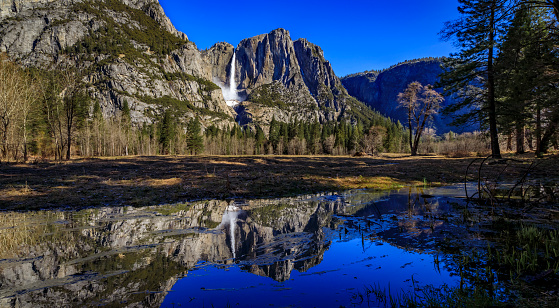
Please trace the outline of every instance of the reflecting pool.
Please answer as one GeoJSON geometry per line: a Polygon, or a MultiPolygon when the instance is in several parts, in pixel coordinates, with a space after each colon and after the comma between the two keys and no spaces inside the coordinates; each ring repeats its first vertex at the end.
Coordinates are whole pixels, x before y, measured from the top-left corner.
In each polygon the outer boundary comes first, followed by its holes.
{"type": "Polygon", "coordinates": [[[114,306],[177,307],[287,307],[309,307],[370,306],[370,302],[363,299],[363,289],[373,284],[396,293],[426,286],[457,286],[465,282],[451,256],[440,253],[440,247],[459,239],[466,248],[487,245],[477,230],[463,221],[463,201],[456,197],[463,194],[461,186],[441,188],[407,188],[397,191],[382,193],[364,190],[350,191],[338,194],[310,195],[291,198],[264,200],[205,201],[140,208],[128,207],[90,209],[78,211],[0,212],[0,307],[68,306],[73,307],[105,305],[114,306]]]}

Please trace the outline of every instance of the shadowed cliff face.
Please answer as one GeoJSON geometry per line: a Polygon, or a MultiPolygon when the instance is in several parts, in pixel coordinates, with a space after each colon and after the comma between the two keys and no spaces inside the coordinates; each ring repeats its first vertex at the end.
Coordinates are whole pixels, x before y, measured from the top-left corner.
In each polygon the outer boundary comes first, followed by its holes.
{"type": "Polygon", "coordinates": [[[216,81],[224,85],[228,85],[229,75],[231,63],[232,58],[234,50],[234,46],[228,43],[224,42],[214,44],[210,49],[201,52],[206,62],[210,65],[211,69],[211,74],[212,80],[216,81]]]}
{"type": "Polygon", "coordinates": [[[240,87],[249,90],[274,81],[278,81],[289,89],[293,87],[297,88],[301,88],[303,84],[292,41],[287,30],[279,29],[269,33],[246,39],[240,42],[237,49],[238,56],[237,59],[240,65],[239,81],[240,87]]]}
{"type": "Polygon", "coordinates": [[[238,90],[245,95],[250,103],[245,103],[238,109],[240,124],[247,124],[254,122],[260,125],[267,125],[273,117],[281,121],[288,122],[292,120],[307,121],[319,121],[321,116],[318,110],[318,105],[316,101],[311,95],[302,78],[300,67],[296,57],[293,42],[290,37],[289,32],[283,29],[278,29],[269,33],[246,39],[240,42],[236,50],[237,56],[235,66],[238,71],[238,90]]]}
{"type": "MultiPolygon", "coordinates": [[[[359,73],[342,78],[342,82],[349,94],[364,102],[372,108],[379,111],[383,115],[399,121],[403,124],[407,123],[407,113],[403,108],[399,108],[397,98],[398,94],[404,91],[411,82],[417,81],[424,85],[435,85],[439,80],[439,75],[443,72],[441,59],[434,60],[419,60],[397,65],[380,73],[375,71],[359,73]]],[[[460,128],[449,126],[452,121],[451,117],[443,117],[440,112],[435,115],[430,127],[435,128],[437,134],[444,134],[451,130],[461,132],[474,131],[475,127],[460,127],[460,128]]],[[[454,103],[454,97],[446,97],[442,105],[444,107],[454,103]]],[[[442,88],[436,90],[442,93],[442,88]]]]}
{"type": "Polygon", "coordinates": [[[329,62],[325,60],[322,49],[320,47],[309,42],[305,39],[300,39],[294,42],[294,46],[298,61],[301,67],[301,71],[305,83],[315,99],[324,109],[329,108],[338,112],[342,112],[343,108],[347,105],[348,93],[343,87],[341,82],[334,72],[329,62]]]}

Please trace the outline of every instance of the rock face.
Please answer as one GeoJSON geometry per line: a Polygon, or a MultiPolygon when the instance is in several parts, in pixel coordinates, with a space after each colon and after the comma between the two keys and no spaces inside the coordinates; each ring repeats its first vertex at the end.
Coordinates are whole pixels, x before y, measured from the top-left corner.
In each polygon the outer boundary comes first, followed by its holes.
{"type": "Polygon", "coordinates": [[[225,42],[221,42],[217,43],[209,49],[202,52],[202,54],[206,62],[210,64],[211,68],[211,74],[213,81],[225,85],[228,83],[228,75],[234,50],[234,46],[225,42]]]}
{"type": "MultiPolygon", "coordinates": [[[[342,82],[349,94],[364,102],[372,108],[377,110],[382,114],[395,120],[399,121],[403,124],[407,123],[407,115],[404,109],[398,107],[397,95],[405,90],[410,82],[418,81],[423,85],[429,84],[434,85],[439,81],[439,76],[443,71],[441,65],[443,59],[413,60],[399,64],[381,72],[373,71],[359,73],[347,76],[341,79],[342,82]]],[[[442,117],[440,113],[435,115],[432,125],[437,134],[444,134],[451,130],[461,132],[474,130],[474,127],[464,127],[458,128],[450,126],[451,119],[448,117],[442,117]]],[[[453,97],[445,97],[443,107],[454,102],[453,97]]],[[[437,89],[439,92],[443,89],[437,89]]]]}
{"type": "Polygon", "coordinates": [[[106,117],[116,115],[122,107],[125,100],[129,102],[133,123],[151,122],[166,108],[173,107],[180,113],[179,117],[185,120],[196,115],[201,117],[203,124],[216,124],[221,127],[234,125],[234,111],[225,104],[219,87],[212,83],[212,67],[200,53],[194,43],[188,41],[187,36],[175,29],[157,0],[97,0],[91,1],[69,0],[17,0],[3,1],[0,7],[0,52],[6,52],[13,58],[27,66],[45,69],[75,69],[83,73],[80,77],[90,96],[99,102],[106,117]]]}
{"type": "Polygon", "coordinates": [[[309,42],[305,39],[299,39],[294,44],[296,54],[306,86],[322,108],[332,110],[336,113],[341,113],[347,106],[349,96],[338,77],[335,74],[329,62],[325,60],[323,53],[320,47],[309,42]]]}
{"type": "Polygon", "coordinates": [[[370,109],[350,96],[335,75],[329,62],[325,60],[321,49],[304,39],[293,41],[287,30],[279,29],[241,41],[236,48],[227,43],[218,43],[208,50],[201,51],[182,33],[176,30],[156,0],[2,0],[0,8],[0,50],[26,66],[49,70],[75,69],[81,73],[80,80],[90,95],[101,107],[106,117],[116,116],[127,101],[131,111],[132,121],[136,123],[153,122],[168,108],[173,108],[183,120],[196,116],[201,118],[203,126],[216,125],[222,128],[236,124],[266,127],[274,117],[283,122],[300,121],[313,122],[366,120],[373,115],[370,109]],[[233,88],[237,89],[241,103],[234,109],[226,104],[220,87],[229,87],[232,71],[236,76],[233,88]]]}
{"type": "Polygon", "coordinates": [[[289,122],[294,120],[324,122],[328,121],[351,120],[368,117],[371,111],[361,103],[351,97],[343,87],[340,80],[336,77],[329,62],[325,60],[321,49],[304,39],[293,41],[287,30],[277,29],[269,33],[242,40],[234,50],[232,44],[218,43],[203,54],[213,66],[213,79],[228,85],[232,66],[235,70],[236,80],[235,87],[241,96],[247,99],[236,108],[238,115],[236,120],[242,124],[265,126],[275,117],[278,121],[289,122]],[[236,61],[232,64],[233,52],[236,53],[236,61]]]}
{"type": "Polygon", "coordinates": [[[253,89],[263,85],[272,83],[274,81],[280,81],[287,89],[296,86],[301,86],[303,83],[301,78],[293,44],[288,31],[280,28],[269,33],[242,40],[237,47],[237,61],[239,62],[240,74],[239,87],[245,89],[253,89]]]}

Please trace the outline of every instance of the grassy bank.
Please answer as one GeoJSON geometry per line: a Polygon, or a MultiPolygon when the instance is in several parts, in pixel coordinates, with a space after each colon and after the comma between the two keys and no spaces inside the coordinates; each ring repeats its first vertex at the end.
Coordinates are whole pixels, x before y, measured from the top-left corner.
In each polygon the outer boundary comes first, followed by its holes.
{"type": "MultiPolygon", "coordinates": [[[[78,159],[61,163],[51,163],[0,165],[0,209],[78,208],[111,205],[125,205],[140,206],[203,199],[282,197],[291,195],[360,188],[387,189],[410,185],[461,183],[471,158],[447,158],[439,156],[428,156],[412,157],[399,155],[377,157],[290,156],[161,156],[78,159]]],[[[522,170],[507,168],[501,177],[515,178],[522,174],[522,170]]],[[[502,166],[497,165],[483,168],[487,174],[500,174],[502,166]]],[[[545,170],[557,176],[559,172],[556,167],[545,170]]]]}

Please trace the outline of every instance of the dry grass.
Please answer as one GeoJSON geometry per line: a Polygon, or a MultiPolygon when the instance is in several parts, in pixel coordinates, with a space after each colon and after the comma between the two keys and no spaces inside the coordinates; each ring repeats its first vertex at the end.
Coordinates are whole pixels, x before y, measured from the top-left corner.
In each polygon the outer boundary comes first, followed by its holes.
{"type": "MultiPolygon", "coordinates": [[[[73,208],[110,205],[126,205],[141,206],[201,199],[279,197],[299,194],[360,188],[388,189],[405,185],[415,185],[426,182],[436,185],[462,182],[465,170],[472,158],[447,158],[440,156],[424,156],[414,157],[393,154],[380,157],[285,156],[246,156],[238,157],[216,156],[163,156],[80,159],[59,163],[0,165],[0,209],[31,209],[61,207],[73,208]]],[[[503,176],[513,178],[521,174],[521,170],[509,168],[503,176]]],[[[488,168],[487,172],[498,174],[503,166],[495,166],[493,171],[488,168]]],[[[559,171],[555,168],[547,168],[546,172],[557,175],[559,171]]]]}

